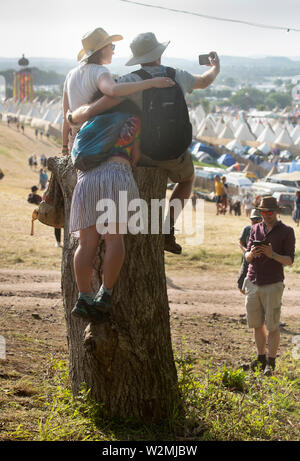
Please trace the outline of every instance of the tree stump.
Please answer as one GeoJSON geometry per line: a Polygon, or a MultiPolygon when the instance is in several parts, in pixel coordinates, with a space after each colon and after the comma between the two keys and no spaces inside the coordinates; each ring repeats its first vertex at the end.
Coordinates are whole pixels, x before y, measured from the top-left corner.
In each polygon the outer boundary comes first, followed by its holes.
{"type": "MultiPolygon", "coordinates": [[[[126,258],[113,293],[112,313],[103,323],[91,323],[71,316],[71,312],[76,302],[78,294],[74,273],[73,260],[78,240],[69,234],[68,227],[72,195],[76,182],[76,173],[69,157],[53,157],[48,160],[49,170],[56,175],[63,193],[65,212],[64,243],[62,262],[62,293],[67,329],[70,363],[69,368],[72,391],[76,396],[82,383],[86,383],[94,399],[102,404],[107,414],[112,417],[132,418],[145,422],[155,422],[167,418],[181,407],[177,381],[177,375],[171,343],[170,322],[164,261],[163,238],[160,225],[160,233],[156,235],[147,234],[125,235],[126,258]]],[[[166,173],[156,168],[138,167],[134,174],[142,198],[150,205],[150,200],[154,198],[161,199],[165,198],[167,179],[166,173]]],[[[101,255],[105,249],[102,242],[94,264],[93,287],[97,291],[101,283],[101,255]]]]}

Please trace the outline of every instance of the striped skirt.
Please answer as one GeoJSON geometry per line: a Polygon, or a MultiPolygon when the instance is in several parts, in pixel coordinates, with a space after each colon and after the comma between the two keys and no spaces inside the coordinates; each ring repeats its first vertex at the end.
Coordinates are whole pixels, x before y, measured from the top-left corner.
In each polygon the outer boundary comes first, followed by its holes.
{"type": "MultiPolygon", "coordinates": [[[[139,198],[139,192],[135,181],[133,177],[131,168],[129,165],[119,162],[110,161],[103,163],[98,167],[86,172],[78,171],[78,180],[73,193],[70,216],[70,232],[78,236],[78,231],[92,226],[97,225],[97,230],[101,234],[103,229],[100,225],[119,224],[120,229],[126,227],[129,218],[128,213],[128,204],[131,200],[139,198]]],[[[125,233],[127,230],[119,231],[125,233]]]]}

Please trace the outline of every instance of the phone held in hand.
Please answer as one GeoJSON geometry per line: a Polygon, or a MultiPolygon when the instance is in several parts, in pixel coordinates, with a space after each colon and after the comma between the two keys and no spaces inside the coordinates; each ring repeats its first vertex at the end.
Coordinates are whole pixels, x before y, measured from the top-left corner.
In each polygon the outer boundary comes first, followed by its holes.
{"type": "Polygon", "coordinates": [[[209,57],[212,55],[208,54],[201,54],[203,55],[199,55],[199,64],[202,65],[209,65],[210,63],[209,57]]]}
{"type": "Polygon", "coordinates": [[[265,240],[260,241],[258,240],[254,240],[253,243],[254,246],[268,245],[268,242],[265,240]]]}

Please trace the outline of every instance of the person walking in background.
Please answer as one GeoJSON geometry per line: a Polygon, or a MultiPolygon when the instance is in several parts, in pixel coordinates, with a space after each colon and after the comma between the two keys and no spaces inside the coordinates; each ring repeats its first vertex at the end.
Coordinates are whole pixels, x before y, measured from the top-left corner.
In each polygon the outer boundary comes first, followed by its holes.
{"type": "Polygon", "coordinates": [[[47,189],[46,188],[48,180],[48,176],[46,172],[42,169],[40,169],[39,181],[40,187],[41,185],[41,190],[47,189]]]}
{"type": "Polygon", "coordinates": [[[222,181],[221,180],[219,175],[215,175],[214,180],[215,180],[214,184],[215,190],[216,210],[216,215],[218,215],[221,213],[222,209],[222,198],[224,189],[224,185],[222,181]]]}
{"type": "Polygon", "coordinates": [[[245,258],[245,254],[247,251],[248,242],[250,237],[250,233],[252,226],[262,221],[262,216],[258,210],[253,209],[250,215],[251,225],[245,226],[243,230],[239,239],[239,245],[241,249],[242,253],[242,262],[237,283],[240,291],[244,294],[243,287],[244,279],[246,278],[248,270],[248,264],[245,258]]]}
{"type": "Polygon", "coordinates": [[[32,163],[35,170],[37,169],[38,165],[38,161],[36,155],[34,154],[32,158],[32,163]]]}
{"type": "Polygon", "coordinates": [[[278,220],[279,207],[275,197],[267,196],[262,199],[258,209],[262,216],[262,222],[252,226],[245,259],[249,265],[248,272],[243,284],[243,290],[246,296],[245,304],[249,328],[253,328],[258,358],[251,363],[251,369],[255,370],[261,366],[266,376],[271,376],[275,368],[275,362],[280,341],[280,321],[282,298],[284,287],[284,266],[290,266],[294,263],[295,249],[295,234],[293,229],[278,220]],[[268,359],[266,355],[266,347],[268,341],[268,359]]]}
{"type": "Polygon", "coordinates": [[[221,203],[222,207],[221,209],[221,213],[225,215],[227,210],[228,200],[228,185],[226,182],[226,177],[224,176],[223,175],[221,179],[223,183],[223,191],[221,199],[221,203]]]}
{"type": "Polygon", "coordinates": [[[300,214],[300,191],[296,191],[295,196],[295,203],[293,213],[293,219],[299,228],[300,214]]]}
{"type": "Polygon", "coordinates": [[[251,211],[253,208],[253,204],[251,196],[248,194],[246,194],[246,196],[243,200],[244,210],[245,208],[245,213],[247,217],[250,217],[251,211]]]}

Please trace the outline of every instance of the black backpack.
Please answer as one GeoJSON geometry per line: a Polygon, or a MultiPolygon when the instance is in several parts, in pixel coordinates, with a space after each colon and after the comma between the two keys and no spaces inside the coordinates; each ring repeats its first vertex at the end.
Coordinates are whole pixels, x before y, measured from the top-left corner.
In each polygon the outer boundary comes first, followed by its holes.
{"type": "MultiPolygon", "coordinates": [[[[155,160],[166,160],[175,159],[185,152],[192,140],[192,126],[190,122],[186,102],[181,88],[175,80],[175,69],[166,66],[166,72],[167,76],[175,81],[175,86],[167,88],[153,88],[143,91],[143,109],[142,116],[141,147],[142,153],[155,160]]],[[[154,77],[143,69],[141,69],[132,73],[139,75],[144,80],[154,77]]]]}

